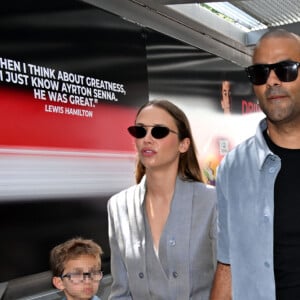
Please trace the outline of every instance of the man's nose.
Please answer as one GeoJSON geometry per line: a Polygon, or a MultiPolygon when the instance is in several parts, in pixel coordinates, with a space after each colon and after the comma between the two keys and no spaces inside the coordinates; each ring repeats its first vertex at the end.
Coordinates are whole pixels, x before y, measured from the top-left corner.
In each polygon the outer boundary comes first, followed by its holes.
{"type": "Polygon", "coordinates": [[[266,83],[268,86],[281,85],[281,81],[280,80],[277,76],[274,70],[272,69],[269,74],[268,79],[267,77],[267,81],[266,83]]]}

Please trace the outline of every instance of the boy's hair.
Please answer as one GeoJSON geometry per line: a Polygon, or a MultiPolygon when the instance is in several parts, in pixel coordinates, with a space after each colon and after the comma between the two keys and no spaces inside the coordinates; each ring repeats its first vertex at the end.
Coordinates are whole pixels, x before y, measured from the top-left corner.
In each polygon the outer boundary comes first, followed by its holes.
{"type": "Polygon", "coordinates": [[[102,248],[98,244],[91,240],[78,237],[79,238],[74,238],[67,241],[56,246],[51,250],[50,255],[50,265],[53,275],[58,277],[62,275],[65,267],[66,262],[72,259],[76,258],[81,255],[88,255],[93,256],[100,259],[100,257],[103,253],[102,248]]]}

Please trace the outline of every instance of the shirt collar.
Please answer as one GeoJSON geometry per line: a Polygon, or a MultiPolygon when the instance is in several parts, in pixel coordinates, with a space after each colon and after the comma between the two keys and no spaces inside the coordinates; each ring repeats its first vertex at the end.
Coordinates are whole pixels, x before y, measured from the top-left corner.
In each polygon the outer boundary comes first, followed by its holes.
{"type": "Polygon", "coordinates": [[[263,120],[261,120],[258,126],[256,131],[255,138],[256,144],[255,142],[256,148],[256,150],[258,159],[259,169],[262,169],[264,163],[268,156],[273,155],[274,155],[272,151],[269,148],[267,144],[263,135],[263,131],[267,129],[267,121],[265,117],[263,120]]]}

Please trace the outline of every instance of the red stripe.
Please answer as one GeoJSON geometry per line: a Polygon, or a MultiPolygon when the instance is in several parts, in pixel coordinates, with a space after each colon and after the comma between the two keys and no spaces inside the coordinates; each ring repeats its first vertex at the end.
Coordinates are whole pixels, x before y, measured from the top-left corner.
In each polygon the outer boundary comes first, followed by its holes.
{"type": "Polygon", "coordinates": [[[110,105],[103,100],[103,104],[98,104],[93,108],[61,103],[54,103],[48,100],[40,100],[34,99],[32,92],[15,89],[6,89],[0,88],[0,120],[1,124],[0,143],[3,146],[55,148],[98,150],[121,151],[134,151],[132,140],[128,134],[126,128],[134,122],[136,109],[118,105],[110,105]],[[47,112],[46,110],[56,106],[60,107],[63,112],[65,107],[92,111],[94,117],[90,118],[62,113],[47,112]]]}

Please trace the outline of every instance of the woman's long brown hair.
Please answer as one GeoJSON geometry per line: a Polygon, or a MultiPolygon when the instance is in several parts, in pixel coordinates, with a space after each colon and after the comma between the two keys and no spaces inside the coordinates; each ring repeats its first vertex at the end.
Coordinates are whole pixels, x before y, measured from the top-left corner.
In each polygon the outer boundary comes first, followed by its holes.
{"type": "MultiPolygon", "coordinates": [[[[152,106],[160,108],[164,110],[172,116],[175,121],[177,127],[179,140],[181,141],[185,138],[190,138],[190,145],[188,151],[180,154],[179,162],[178,167],[178,174],[183,180],[192,181],[196,181],[203,182],[202,174],[196,153],[196,148],[194,140],[192,134],[189,122],[184,112],[174,104],[167,100],[152,100],[140,107],[137,113],[136,118],[145,107],[152,106]]],[[[138,158],[135,172],[136,182],[139,183],[144,175],[145,173],[145,167],[138,158]]]]}

